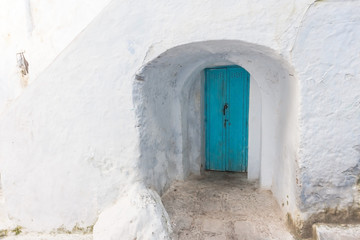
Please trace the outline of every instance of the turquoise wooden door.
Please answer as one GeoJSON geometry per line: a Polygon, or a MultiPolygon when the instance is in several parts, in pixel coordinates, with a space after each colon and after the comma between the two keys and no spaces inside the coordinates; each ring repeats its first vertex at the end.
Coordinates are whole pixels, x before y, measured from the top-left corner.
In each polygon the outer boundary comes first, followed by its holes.
{"type": "Polygon", "coordinates": [[[246,172],[248,159],[248,123],[249,101],[250,75],[245,69],[237,66],[230,66],[226,67],[212,68],[205,69],[205,118],[206,140],[206,170],[246,172]]]}

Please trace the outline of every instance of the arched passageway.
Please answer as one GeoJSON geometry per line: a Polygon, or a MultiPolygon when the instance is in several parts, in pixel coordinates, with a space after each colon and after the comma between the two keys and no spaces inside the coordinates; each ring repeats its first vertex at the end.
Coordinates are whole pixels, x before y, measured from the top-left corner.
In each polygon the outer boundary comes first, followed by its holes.
{"type": "Polygon", "coordinates": [[[294,212],[296,208],[296,165],[298,134],[297,112],[298,92],[298,84],[291,67],[276,53],[268,48],[240,41],[220,40],[186,44],[170,49],[145,65],[136,76],[134,84],[134,101],[140,135],[140,167],[145,177],[146,184],[154,188],[161,193],[174,179],[183,179],[190,174],[200,175],[204,168],[205,157],[204,116],[204,68],[232,65],[240,66],[250,73],[250,87],[248,157],[248,179],[259,179],[261,187],[271,189],[280,204],[284,203],[284,212],[294,212]]]}

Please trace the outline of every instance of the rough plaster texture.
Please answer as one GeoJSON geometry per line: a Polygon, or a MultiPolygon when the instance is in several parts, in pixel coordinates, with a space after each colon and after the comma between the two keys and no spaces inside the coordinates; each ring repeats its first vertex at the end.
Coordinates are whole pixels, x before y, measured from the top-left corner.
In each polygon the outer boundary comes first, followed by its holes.
{"type": "Polygon", "coordinates": [[[160,239],[170,239],[171,228],[169,216],[165,210],[158,194],[151,189],[147,189],[142,185],[138,184],[137,186],[132,185],[130,189],[124,191],[121,198],[112,206],[104,210],[100,215],[97,223],[94,228],[94,239],[104,240],[123,239],[151,239],[155,240],[160,239]]]}
{"type": "Polygon", "coordinates": [[[0,111],[0,115],[12,101],[22,93],[23,89],[35,79],[55,58],[94,18],[111,0],[80,0],[74,1],[70,0],[54,1],[26,0],[4,0],[0,2],[0,111]],[[29,63],[29,73],[25,78],[21,77],[17,63],[16,53],[24,52],[25,57],[29,63]]]}
{"type": "Polygon", "coordinates": [[[360,17],[358,13],[360,9],[360,3],[348,1],[342,2],[319,2],[314,4],[309,8],[298,35],[295,46],[292,51],[294,63],[301,85],[301,89],[300,140],[299,158],[301,190],[301,202],[300,207],[302,212],[311,213],[327,207],[345,209],[350,206],[356,207],[359,203],[356,196],[357,192],[356,184],[359,178],[360,170],[360,127],[359,123],[360,115],[360,61],[359,56],[360,50],[359,46],[360,36],[360,17]]]}
{"type": "Polygon", "coordinates": [[[355,240],[360,239],[360,226],[358,225],[333,225],[317,224],[315,225],[314,226],[314,232],[315,234],[314,239],[319,240],[355,240]]]}
{"type": "MultiPolygon", "coordinates": [[[[251,96],[260,106],[253,106],[260,125],[250,136],[250,145],[261,149],[249,157],[258,160],[249,163],[249,176],[259,176],[261,185],[272,190],[284,213],[289,212],[297,224],[325,208],[344,208],[355,205],[357,189],[355,185],[359,174],[360,111],[359,66],[359,1],[322,1],[298,0],[244,1],[227,0],[221,4],[217,1],[131,1],[113,1],[95,18],[103,3],[94,1],[95,12],[83,15],[74,10],[74,6],[69,2],[72,15],[59,14],[59,26],[69,21],[61,19],[68,16],[75,27],[52,30],[46,13],[35,20],[44,24],[42,32],[50,34],[46,41],[27,41],[30,67],[37,66],[39,75],[0,117],[0,169],[3,193],[1,209],[7,209],[0,216],[8,216],[12,222],[37,231],[50,231],[59,227],[71,229],[76,225],[86,227],[94,224],[102,210],[113,207],[118,211],[122,211],[115,201],[126,198],[125,189],[137,189],[139,183],[161,194],[174,179],[182,179],[190,173],[200,174],[203,148],[201,121],[201,72],[204,67],[226,64],[237,64],[249,71],[259,91],[251,96]],[[67,39],[39,51],[40,46],[50,46],[58,34],[67,39]],[[90,20],[94,20],[74,39],[76,35],[90,20]],[[49,67],[42,70],[59,54],[49,67]]],[[[12,93],[19,80],[14,81],[14,54],[29,31],[29,22],[25,2],[14,1],[13,9],[19,10],[22,21],[18,37],[0,44],[6,54],[2,55],[1,86],[1,102],[7,101],[18,95],[12,93]]],[[[141,215],[161,219],[161,206],[155,207],[141,215]]],[[[123,217],[123,230],[131,225],[131,215],[123,217]]],[[[11,23],[11,14],[1,14],[11,23]]],[[[59,7],[64,1],[51,1],[59,7]]],[[[104,226],[104,217],[96,225],[104,226]]],[[[118,216],[112,216],[108,221],[116,220],[118,216]]],[[[135,212],[141,210],[133,206],[135,212]]]]}

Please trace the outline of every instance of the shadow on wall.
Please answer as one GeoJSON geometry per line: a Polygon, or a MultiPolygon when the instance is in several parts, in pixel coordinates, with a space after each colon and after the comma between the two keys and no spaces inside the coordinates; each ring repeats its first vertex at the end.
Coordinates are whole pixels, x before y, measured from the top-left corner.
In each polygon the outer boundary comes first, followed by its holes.
{"type": "Polygon", "coordinates": [[[190,174],[201,174],[204,164],[204,121],[203,116],[204,68],[225,65],[237,65],[246,69],[251,74],[250,93],[249,144],[249,161],[248,178],[253,179],[260,179],[261,186],[272,190],[280,205],[284,205],[283,212],[295,212],[297,208],[296,200],[298,195],[296,182],[298,135],[297,111],[298,107],[298,84],[291,67],[275,52],[269,48],[240,41],[225,40],[192,43],[172,48],[146,64],[136,76],[133,87],[134,103],[136,110],[140,139],[140,164],[142,173],[148,186],[153,188],[161,194],[173,180],[186,178],[190,174]]]}

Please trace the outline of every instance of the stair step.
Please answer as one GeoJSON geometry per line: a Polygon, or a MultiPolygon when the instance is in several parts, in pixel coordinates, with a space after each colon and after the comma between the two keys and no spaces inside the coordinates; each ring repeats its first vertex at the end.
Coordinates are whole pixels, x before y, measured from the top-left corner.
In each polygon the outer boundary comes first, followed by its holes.
{"type": "Polygon", "coordinates": [[[360,240],[360,224],[314,224],[313,227],[314,235],[314,239],[317,240],[360,240]]]}

